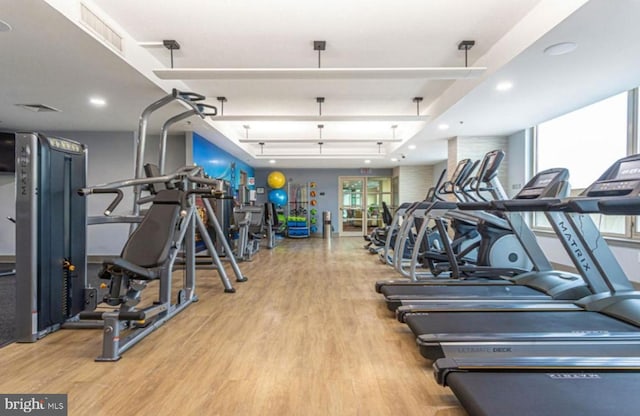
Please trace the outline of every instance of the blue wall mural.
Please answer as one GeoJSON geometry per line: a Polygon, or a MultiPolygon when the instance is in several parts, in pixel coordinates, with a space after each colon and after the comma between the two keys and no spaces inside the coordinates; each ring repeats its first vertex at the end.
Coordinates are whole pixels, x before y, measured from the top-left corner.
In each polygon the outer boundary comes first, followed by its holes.
{"type": "MultiPolygon", "coordinates": [[[[194,132],[193,135],[193,160],[195,164],[203,167],[205,171],[210,177],[227,180],[231,183],[234,193],[238,188],[240,177],[240,171],[245,171],[249,179],[255,176],[254,168],[248,165],[215,145],[203,137],[194,132]]],[[[249,185],[250,190],[255,186],[249,185]]]]}

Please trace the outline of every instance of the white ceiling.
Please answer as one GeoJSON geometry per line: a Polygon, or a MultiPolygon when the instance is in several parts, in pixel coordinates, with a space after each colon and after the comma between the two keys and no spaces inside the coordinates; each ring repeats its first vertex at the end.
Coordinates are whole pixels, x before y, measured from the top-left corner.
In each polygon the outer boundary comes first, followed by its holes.
{"type": "MultiPolygon", "coordinates": [[[[298,0],[173,0],[87,0],[82,2],[124,38],[124,52],[115,53],[98,42],[79,21],[80,0],[0,0],[0,18],[13,26],[13,31],[0,33],[4,69],[0,73],[0,129],[134,131],[143,108],[175,87],[206,94],[208,103],[217,105],[216,96],[226,96],[224,112],[232,121],[200,120],[177,123],[175,131],[194,129],[255,167],[268,166],[268,158],[276,158],[278,167],[363,167],[365,157],[372,161],[369,167],[388,167],[403,164],[433,163],[446,158],[446,138],[458,135],[472,136],[508,134],[605,96],[640,85],[640,46],[632,40],[640,38],[640,1],[629,0],[579,0],[406,0],[399,2],[381,0],[302,2],[298,0]],[[456,49],[462,39],[475,39],[476,45],[469,53],[469,65],[488,68],[480,78],[468,80],[383,79],[198,80],[164,81],[153,75],[153,69],[169,68],[169,51],[149,44],[165,39],[176,39],[183,47],[173,55],[176,68],[284,68],[315,68],[319,62],[311,41],[327,40],[327,49],[322,54],[322,67],[438,67],[464,66],[464,54],[456,49]],[[324,97],[323,116],[377,116],[385,121],[325,121],[319,117],[315,97],[324,97]],[[578,49],[570,55],[551,57],[541,53],[546,46],[563,41],[578,42],[578,49]],[[20,103],[41,103],[63,110],[59,113],[33,113],[15,106],[20,103]],[[87,105],[89,95],[105,96],[109,104],[100,110],[87,105]],[[512,80],[514,88],[504,94],[494,90],[499,80],[512,80]],[[416,114],[415,96],[425,97],[420,107],[421,118],[406,120],[416,114]],[[276,121],[264,121],[254,116],[280,116],[276,121]],[[436,127],[442,122],[452,126],[445,132],[436,127]],[[318,124],[323,124],[321,155],[318,124]],[[406,155],[399,163],[390,158],[406,155]]],[[[174,104],[153,118],[151,126],[156,131],[166,118],[182,110],[174,104]]]]}

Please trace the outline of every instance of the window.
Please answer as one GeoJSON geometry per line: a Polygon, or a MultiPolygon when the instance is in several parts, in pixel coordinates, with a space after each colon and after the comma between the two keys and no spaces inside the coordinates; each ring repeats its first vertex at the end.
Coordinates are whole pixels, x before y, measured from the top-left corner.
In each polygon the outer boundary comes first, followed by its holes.
{"type": "Polygon", "coordinates": [[[613,161],[626,156],[627,144],[627,93],[625,92],[546,122],[539,125],[537,129],[537,165],[538,171],[555,167],[568,167],[571,177],[571,184],[573,189],[584,189],[596,179],[595,175],[602,173],[613,161]]]}
{"type": "MultiPolygon", "coordinates": [[[[635,147],[630,145],[632,138],[628,128],[630,120],[628,107],[633,101],[628,97],[636,97],[635,90],[619,94],[543,123],[537,126],[535,143],[536,171],[557,167],[565,167],[569,169],[572,195],[577,195],[589,185],[614,161],[627,155],[629,150],[635,147]]],[[[603,233],[616,236],[631,237],[630,219],[619,216],[609,216],[593,215],[594,221],[603,233]]],[[[550,228],[543,215],[536,215],[533,222],[536,227],[550,228]]]]}

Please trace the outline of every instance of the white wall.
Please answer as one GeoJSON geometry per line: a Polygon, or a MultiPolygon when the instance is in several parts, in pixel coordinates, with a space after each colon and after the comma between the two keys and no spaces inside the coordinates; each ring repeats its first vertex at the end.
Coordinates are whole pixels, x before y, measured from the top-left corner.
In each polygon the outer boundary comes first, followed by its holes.
{"type": "Polygon", "coordinates": [[[508,177],[505,183],[505,189],[511,198],[523,187],[533,170],[532,162],[526,150],[530,146],[532,139],[532,129],[528,129],[520,131],[508,136],[508,145],[506,151],[507,155],[513,156],[508,158],[507,163],[508,177]]]}

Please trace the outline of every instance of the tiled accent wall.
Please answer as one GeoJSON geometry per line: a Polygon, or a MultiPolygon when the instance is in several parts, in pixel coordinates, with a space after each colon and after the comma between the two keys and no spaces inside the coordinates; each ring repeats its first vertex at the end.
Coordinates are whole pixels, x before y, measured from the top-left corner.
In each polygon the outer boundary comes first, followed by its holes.
{"type": "Polygon", "coordinates": [[[458,136],[449,140],[448,145],[448,175],[451,175],[455,169],[457,162],[462,159],[469,158],[473,160],[480,159],[489,151],[498,149],[502,149],[505,153],[505,158],[502,163],[500,171],[498,176],[500,181],[505,189],[508,187],[509,181],[508,162],[509,158],[508,143],[508,137],[502,136],[492,136],[470,137],[458,136]]]}
{"type": "MultiPolygon", "coordinates": [[[[429,189],[433,186],[434,178],[433,166],[426,166],[417,165],[413,166],[401,166],[398,168],[399,184],[399,198],[400,202],[408,202],[419,201],[424,199],[429,189]]],[[[394,176],[396,173],[394,168],[394,170],[394,176]]]]}

